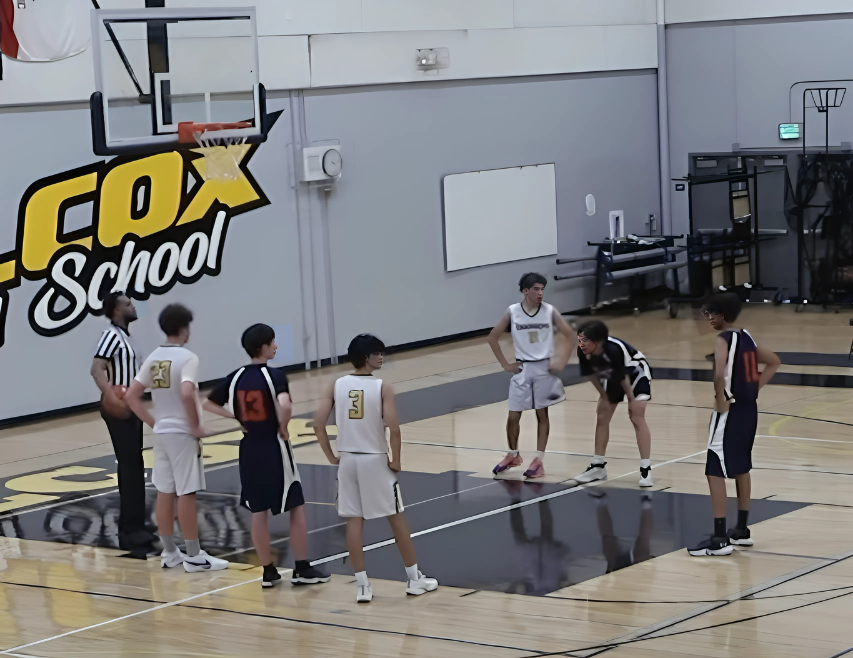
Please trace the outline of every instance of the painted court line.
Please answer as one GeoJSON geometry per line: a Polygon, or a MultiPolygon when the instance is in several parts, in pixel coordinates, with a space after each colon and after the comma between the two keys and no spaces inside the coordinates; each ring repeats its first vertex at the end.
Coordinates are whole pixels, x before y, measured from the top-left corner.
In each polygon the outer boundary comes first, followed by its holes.
{"type": "MultiPolygon", "coordinates": [[[[496,484],[499,480],[495,480],[473,487],[459,491],[453,492],[432,498],[406,505],[406,507],[412,507],[451,496],[457,495],[496,484]]],[[[346,525],[346,521],[340,523],[315,529],[308,531],[308,534],[316,533],[346,525]]],[[[255,549],[253,546],[248,548],[240,549],[217,556],[223,558],[244,553],[255,549]]],[[[284,537],[270,542],[271,546],[281,543],[289,541],[289,537],[284,537]]],[[[313,564],[320,564],[318,562],[313,564]]]]}
{"type": "Polygon", "coordinates": [[[597,655],[601,654],[633,641],[668,637],[666,633],[655,635],[669,628],[735,602],[742,600],[809,574],[853,557],[853,550],[827,558],[820,558],[820,561],[789,572],[768,580],[742,591],[721,599],[717,602],[706,604],[689,611],[685,612],[614,638],[598,646],[578,649],[569,649],[559,654],[581,657],[597,655]]]}
{"type": "Polygon", "coordinates": [[[770,435],[756,435],[756,438],[772,438],[784,440],[792,440],[814,442],[836,443],[853,445],[853,441],[848,441],[832,440],[811,438],[770,435]]]}
{"type": "Polygon", "coordinates": [[[4,651],[0,651],[0,655],[14,655],[13,652],[90,630],[138,616],[144,614],[179,605],[210,595],[214,594],[247,584],[259,582],[263,579],[261,577],[237,583],[199,594],[176,601],[159,605],[119,617],[40,640],[17,646],[4,651]]]}
{"type": "MultiPolygon", "coordinates": [[[[461,450],[482,451],[494,452],[506,454],[507,448],[492,448],[458,445],[435,442],[404,440],[404,444],[422,445],[426,446],[448,448],[461,450]]],[[[543,451],[547,454],[553,454],[591,458],[595,455],[591,453],[586,453],[555,450],[549,450],[543,451]]],[[[636,460],[636,457],[614,457],[610,456],[607,461],[622,460],[636,460]]],[[[786,438],[784,437],[773,437],[776,438],[786,438]]],[[[529,452],[535,452],[531,449],[529,452]]]]}
{"type": "MultiPolygon", "coordinates": [[[[468,446],[422,441],[404,440],[403,443],[408,444],[455,449],[477,451],[483,451],[503,453],[507,452],[507,448],[492,448],[468,446]]],[[[591,457],[594,455],[588,453],[582,453],[552,450],[546,450],[545,454],[558,454],[574,456],[591,457]]],[[[532,450],[528,452],[534,452],[532,450]]]]}
{"type": "MultiPolygon", "coordinates": [[[[584,485],[574,487],[510,505],[476,515],[412,533],[410,537],[414,538],[467,523],[531,505],[544,501],[575,493],[582,490],[639,473],[638,469],[604,481],[599,481],[584,485]]],[[[318,565],[344,558],[350,556],[348,551],[310,562],[312,566],[318,565]]],[[[704,449],[699,452],[651,466],[656,468],[694,457],[708,452],[704,449]]],[[[382,541],[364,547],[364,552],[395,544],[394,538],[382,541]]]]}

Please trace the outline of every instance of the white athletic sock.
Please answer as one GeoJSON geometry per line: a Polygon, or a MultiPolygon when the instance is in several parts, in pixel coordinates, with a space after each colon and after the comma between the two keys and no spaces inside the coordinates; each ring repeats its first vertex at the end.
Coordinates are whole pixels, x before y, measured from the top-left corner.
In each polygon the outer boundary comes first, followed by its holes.
{"type": "Polygon", "coordinates": [[[640,462],[640,467],[643,468],[650,468],[651,466],[651,460],[649,459],[641,459],[640,462]]]}
{"type": "Polygon", "coordinates": [[[514,457],[518,455],[520,451],[516,450],[510,450],[509,449],[508,454],[514,457]]]}
{"type": "Polygon", "coordinates": [[[365,587],[370,585],[366,570],[365,571],[357,572],[355,574],[358,586],[363,586],[365,587]]]}
{"type": "Polygon", "coordinates": [[[605,456],[601,455],[594,455],[592,463],[595,464],[602,464],[606,463],[606,461],[605,456]]]}
{"type": "Polygon", "coordinates": [[[417,563],[409,567],[406,567],[406,571],[408,580],[412,581],[416,581],[419,577],[417,563]]]}
{"type": "Polygon", "coordinates": [[[539,461],[544,460],[545,452],[546,451],[537,451],[536,454],[536,458],[540,459],[541,460],[539,461]]]}

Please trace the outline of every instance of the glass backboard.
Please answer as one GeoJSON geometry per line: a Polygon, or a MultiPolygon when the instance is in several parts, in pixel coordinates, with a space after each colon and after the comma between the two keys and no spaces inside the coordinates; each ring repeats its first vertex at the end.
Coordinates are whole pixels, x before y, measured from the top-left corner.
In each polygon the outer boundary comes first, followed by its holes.
{"type": "Polygon", "coordinates": [[[179,122],[250,122],[251,126],[241,130],[249,144],[264,141],[266,136],[264,128],[265,104],[264,91],[259,82],[257,31],[254,8],[220,9],[159,9],[92,10],[93,52],[96,88],[91,100],[94,151],[103,155],[156,152],[192,145],[179,145],[177,132],[179,122]]]}

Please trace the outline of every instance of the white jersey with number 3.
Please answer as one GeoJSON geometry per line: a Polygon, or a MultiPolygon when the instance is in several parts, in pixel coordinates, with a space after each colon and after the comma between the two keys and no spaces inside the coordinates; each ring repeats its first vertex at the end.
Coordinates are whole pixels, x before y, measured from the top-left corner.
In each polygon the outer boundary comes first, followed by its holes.
{"type": "Polygon", "coordinates": [[[531,315],[526,312],[520,303],[514,304],[509,307],[511,332],[517,361],[522,362],[532,362],[550,359],[554,354],[553,325],[553,305],[542,302],[537,312],[531,315]]]}
{"type": "Polygon", "coordinates": [[[388,450],[382,408],[382,380],[369,375],[347,375],[337,380],[334,389],[334,399],[338,434],[336,443],[339,452],[362,453],[377,453],[386,454],[388,450]]]}

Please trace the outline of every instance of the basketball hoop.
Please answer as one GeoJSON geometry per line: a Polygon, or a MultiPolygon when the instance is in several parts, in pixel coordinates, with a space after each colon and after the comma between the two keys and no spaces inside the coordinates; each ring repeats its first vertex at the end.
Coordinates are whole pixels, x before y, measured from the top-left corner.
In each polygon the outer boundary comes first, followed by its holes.
{"type": "Polygon", "coordinates": [[[806,90],[810,93],[814,107],[821,113],[827,112],[828,108],[841,107],[846,92],[846,88],[816,88],[806,90]]]}
{"type": "Polygon", "coordinates": [[[217,123],[187,122],[179,122],[178,127],[179,143],[191,143],[195,141],[200,146],[198,150],[204,156],[206,165],[203,175],[204,180],[237,180],[240,176],[239,161],[234,152],[230,147],[243,144],[246,140],[245,134],[241,131],[252,126],[247,122],[221,122],[217,123]]]}

